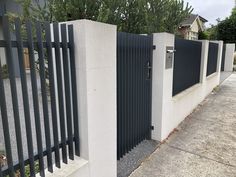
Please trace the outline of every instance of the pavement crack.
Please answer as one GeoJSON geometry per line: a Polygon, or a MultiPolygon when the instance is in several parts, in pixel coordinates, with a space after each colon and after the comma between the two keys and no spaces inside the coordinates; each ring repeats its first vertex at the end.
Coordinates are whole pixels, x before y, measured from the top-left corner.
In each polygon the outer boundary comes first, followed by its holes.
{"type": "Polygon", "coordinates": [[[198,156],[201,158],[208,160],[213,161],[217,163],[219,163],[223,165],[236,168],[236,166],[234,165],[233,165],[219,161],[205,156],[192,152],[181,148],[170,145],[167,143],[166,145],[171,148],[181,151],[187,153],[198,156]]]}

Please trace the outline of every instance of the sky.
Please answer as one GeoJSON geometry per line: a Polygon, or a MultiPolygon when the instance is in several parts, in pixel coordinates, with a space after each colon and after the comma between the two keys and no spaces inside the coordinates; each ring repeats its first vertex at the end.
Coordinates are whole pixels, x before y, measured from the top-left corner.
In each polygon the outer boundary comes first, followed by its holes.
{"type": "Polygon", "coordinates": [[[231,13],[232,9],[235,5],[235,0],[185,0],[185,2],[189,2],[189,4],[193,6],[194,10],[193,13],[201,16],[209,21],[206,25],[208,26],[211,24],[216,24],[216,19],[219,18],[222,20],[229,16],[231,13]]]}

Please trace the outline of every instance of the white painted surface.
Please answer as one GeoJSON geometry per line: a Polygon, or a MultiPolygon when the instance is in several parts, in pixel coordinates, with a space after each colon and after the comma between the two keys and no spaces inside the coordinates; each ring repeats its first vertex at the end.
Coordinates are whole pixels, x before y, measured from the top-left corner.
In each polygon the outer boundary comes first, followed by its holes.
{"type": "Polygon", "coordinates": [[[173,69],[165,70],[165,46],[174,46],[174,36],[170,34],[164,33],[154,34],[154,45],[156,45],[156,49],[153,56],[153,93],[152,118],[152,122],[154,126],[154,130],[151,137],[155,140],[162,141],[167,138],[172,131],[196,108],[198,104],[202,102],[209,93],[219,84],[220,76],[220,66],[222,57],[222,50],[223,42],[216,42],[219,43],[218,57],[217,66],[217,72],[206,78],[207,64],[208,53],[209,41],[202,41],[202,59],[201,66],[200,83],[195,85],[173,97],[172,96],[173,69]]]}
{"type": "Polygon", "coordinates": [[[153,78],[152,85],[152,125],[154,126],[154,130],[152,132],[152,138],[156,140],[161,140],[165,139],[166,135],[165,134],[167,121],[170,119],[172,110],[172,99],[172,94],[173,72],[173,67],[169,69],[165,70],[166,51],[166,47],[169,46],[174,46],[174,35],[166,33],[161,33],[157,34],[153,34],[153,42],[156,47],[156,48],[153,52],[153,71],[152,80],[153,78]]]}
{"type": "Polygon", "coordinates": [[[117,126],[116,89],[116,26],[85,20],[80,20],[76,21],[68,22],[74,24],[75,53],[76,61],[77,80],[78,88],[78,103],[79,107],[78,110],[80,119],[80,129],[81,157],[88,160],[89,172],[89,177],[115,177],[117,174],[117,137],[116,132],[117,126]]]}
{"type": "MultiPolygon", "coordinates": [[[[51,173],[47,171],[45,172],[45,176],[48,177],[89,177],[89,168],[88,161],[85,160],[81,158],[77,157],[75,157],[75,159],[73,161],[71,160],[68,161],[68,164],[61,163],[61,168],[56,168],[54,165],[54,171],[55,172],[51,173]]],[[[37,177],[41,176],[38,173],[37,177]]]]}
{"type": "Polygon", "coordinates": [[[228,72],[232,72],[233,70],[234,53],[235,51],[235,44],[226,44],[225,56],[225,60],[224,71],[228,72]]]}

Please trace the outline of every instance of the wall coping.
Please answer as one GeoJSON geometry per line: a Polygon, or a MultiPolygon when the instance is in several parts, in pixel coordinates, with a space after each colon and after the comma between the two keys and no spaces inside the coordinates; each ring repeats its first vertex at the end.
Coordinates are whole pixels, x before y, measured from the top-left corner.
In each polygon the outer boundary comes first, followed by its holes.
{"type": "Polygon", "coordinates": [[[198,83],[194,85],[189,88],[186,89],[173,97],[172,98],[173,102],[176,102],[183,98],[185,98],[185,96],[186,96],[192,93],[192,92],[200,87],[201,87],[202,83],[198,83]]]}
{"type": "MultiPolygon", "coordinates": [[[[48,177],[68,177],[72,176],[82,168],[87,165],[88,165],[88,161],[82,158],[75,156],[75,159],[73,160],[68,160],[68,164],[64,164],[61,160],[61,168],[57,168],[54,164],[54,167],[53,165],[54,171],[53,173],[48,172],[46,168],[45,172],[45,176],[48,177]]],[[[38,175],[37,173],[36,177],[40,177],[39,173],[38,175]]]]}

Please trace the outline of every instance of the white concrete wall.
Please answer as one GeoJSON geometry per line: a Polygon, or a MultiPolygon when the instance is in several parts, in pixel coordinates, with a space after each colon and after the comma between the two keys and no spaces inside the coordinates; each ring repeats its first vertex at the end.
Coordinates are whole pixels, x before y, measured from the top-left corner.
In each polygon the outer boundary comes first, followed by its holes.
{"type": "Polygon", "coordinates": [[[233,70],[234,53],[235,51],[235,44],[226,44],[225,57],[224,71],[228,72],[232,72],[233,70]]]}
{"type": "Polygon", "coordinates": [[[152,125],[154,126],[154,130],[152,132],[152,138],[156,140],[161,140],[165,139],[166,135],[165,134],[165,129],[167,121],[170,120],[171,115],[170,115],[172,110],[170,109],[173,108],[168,106],[172,104],[171,98],[172,100],[172,93],[173,73],[173,69],[174,68],[165,70],[166,48],[168,46],[174,46],[174,35],[166,33],[161,33],[159,34],[154,34],[153,37],[153,43],[156,47],[156,48],[153,52],[153,58],[152,91],[152,125]]]}
{"type": "Polygon", "coordinates": [[[155,140],[162,141],[167,138],[172,131],[192,112],[217,85],[219,85],[220,77],[220,68],[222,52],[223,43],[222,41],[218,42],[219,44],[217,67],[217,72],[206,78],[207,64],[208,53],[209,41],[202,41],[202,51],[200,83],[195,85],[173,97],[172,96],[173,70],[173,68],[169,69],[165,69],[166,52],[165,50],[166,46],[174,46],[174,35],[165,33],[158,33],[154,35],[154,45],[156,45],[156,50],[154,50],[153,61],[153,69],[152,108],[152,123],[154,126],[154,130],[151,137],[155,140]]]}
{"type": "Polygon", "coordinates": [[[85,20],[67,22],[74,25],[74,32],[75,50],[78,96],[78,106],[80,135],[81,155],[77,163],[83,165],[79,166],[67,165],[59,172],[54,173],[54,177],[61,174],[67,174],[64,172],[70,170],[74,171],[66,176],[73,177],[79,176],[86,177],[117,177],[117,138],[116,131],[117,127],[116,88],[116,31],[116,26],[85,20]],[[87,163],[82,163],[83,161],[87,161],[87,163]]]}

